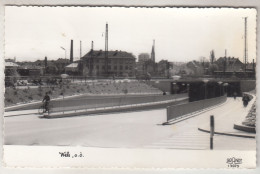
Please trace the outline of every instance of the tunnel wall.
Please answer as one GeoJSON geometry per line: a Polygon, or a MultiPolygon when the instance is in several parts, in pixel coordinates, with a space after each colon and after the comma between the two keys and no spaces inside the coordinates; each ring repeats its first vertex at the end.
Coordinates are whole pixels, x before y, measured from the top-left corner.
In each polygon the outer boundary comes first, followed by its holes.
{"type": "Polygon", "coordinates": [[[171,82],[173,81],[163,81],[157,80],[159,81],[147,81],[147,85],[148,84],[152,86],[161,90],[162,91],[168,92],[171,93],[171,82]]]}
{"type": "Polygon", "coordinates": [[[256,87],[256,80],[241,80],[240,82],[241,92],[248,92],[254,90],[256,87]]]}

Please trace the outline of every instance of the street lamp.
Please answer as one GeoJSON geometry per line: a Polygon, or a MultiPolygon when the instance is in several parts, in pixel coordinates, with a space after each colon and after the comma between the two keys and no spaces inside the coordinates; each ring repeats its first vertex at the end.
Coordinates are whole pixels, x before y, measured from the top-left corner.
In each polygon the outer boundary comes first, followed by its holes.
{"type": "Polygon", "coordinates": [[[189,93],[189,90],[190,84],[187,84],[187,90],[189,93]]]}
{"type": "Polygon", "coordinates": [[[226,93],[226,91],[227,93],[226,88],[229,84],[228,83],[224,83],[223,86],[225,87],[224,90],[225,88],[224,92],[226,93]]]}
{"type": "Polygon", "coordinates": [[[177,85],[175,82],[171,84],[174,86],[172,86],[173,90],[173,94],[175,94],[176,89],[176,85],[177,85]]]}
{"type": "Polygon", "coordinates": [[[220,88],[219,92],[220,91],[219,95],[220,94],[221,97],[222,90],[222,86],[220,85],[224,82],[219,81],[218,83],[220,88]]]}
{"type": "Polygon", "coordinates": [[[202,80],[205,84],[205,90],[204,99],[207,99],[207,84],[209,80],[208,79],[204,79],[202,80]]]}
{"type": "Polygon", "coordinates": [[[63,47],[59,47],[65,51],[65,60],[66,58],[66,49],[63,47]]]}

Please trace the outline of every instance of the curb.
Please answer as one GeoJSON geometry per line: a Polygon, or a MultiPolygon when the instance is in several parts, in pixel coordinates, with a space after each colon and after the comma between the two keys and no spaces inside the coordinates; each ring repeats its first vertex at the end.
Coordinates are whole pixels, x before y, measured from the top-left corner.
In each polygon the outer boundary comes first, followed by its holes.
{"type": "Polygon", "coordinates": [[[186,120],[199,115],[200,114],[204,113],[211,110],[223,105],[227,102],[227,100],[222,103],[220,103],[218,104],[204,109],[190,113],[189,114],[178,117],[176,119],[167,121],[167,122],[162,123],[162,125],[170,125],[186,120]]]}
{"type": "MultiPolygon", "coordinates": [[[[214,134],[222,135],[231,136],[237,137],[248,138],[257,138],[254,136],[246,135],[236,134],[228,133],[218,132],[214,132],[214,134]]],[[[210,131],[208,130],[203,129],[199,128],[198,129],[198,130],[203,132],[210,133],[210,131]]]]}
{"type": "Polygon", "coordinates": [[[247,132],[252,133],[256,133],[256,131],[255,127],[251,127],[247,126],[234,124],[234,129],[235,129],[247,132]]]}

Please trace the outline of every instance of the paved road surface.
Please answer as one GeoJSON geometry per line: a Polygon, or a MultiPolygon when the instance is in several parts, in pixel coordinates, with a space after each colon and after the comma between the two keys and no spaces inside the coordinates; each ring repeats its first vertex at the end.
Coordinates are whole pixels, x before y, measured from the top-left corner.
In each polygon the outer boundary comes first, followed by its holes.
{"type": "MultiPolygon", "coordinates": [[[[166,121],[166,109],[124,113],[117,113],[105,115],[93,115],[87,116],[52,119],[43,119],[34,114],[10,117],[5,117],[5,145],[49,145],[72,146],[108,147],[144,148],[162,148],[185,149],[209,149],[209,134],[198,131],[198,127],[206,127],[209,123],[209,115],[215,114],[216,128],[219,131],[237,131],[230,127],[237,119],[237,114],[246,112],[242,105],[241,98],[235,101],[231,98],[223,105],[215,109],[208,111],[197,116],[172,125],[165,126],[159,125],[166,121]]],[[[215,135],[214,140],[214,145],[215,149],[240,150],[255,150],[256,146],[255,139],[225,136],[221,135],[215,135]]]]}

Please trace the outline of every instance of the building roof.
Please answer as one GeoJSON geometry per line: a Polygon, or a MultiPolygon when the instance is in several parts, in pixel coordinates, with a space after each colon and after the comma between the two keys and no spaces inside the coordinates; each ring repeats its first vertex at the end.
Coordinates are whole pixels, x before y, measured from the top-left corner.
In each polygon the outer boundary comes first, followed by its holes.
{"type": "Polygon", "coordinates": [[[240,58],[228,57],[225,59],[225,57],[219,57],[221,58],[217,59],[217,62],[224,62],[226,59],[226,61],[228,64],[232,64],[236,63],[243,64],[239,59],[240,58]]]}
{"type": "Polygon", "coordinates": [[[23,65],[18,68],[20,69],[44,69],[42,67],[35,65],[27,64],[29,65],[23,65]]]}
{"type": "MultiPolygon", "coordinates": [[[[131,53],[129,53],[125,51],[121,51],[115,50],[117,51],[108,51],[108,58],[133,58],[135,59],[134,55],[131,53]]],[[[83,58],[88,58],[92,56],[94,58],[104,58],[105,56],[105,51],[99,50],[93,50],[89,51],[85,56],[84,54],[83,58]]]]}
{"type": "Polygon", "coordinates": [[[69,63],[71,61],[69,59],[61,58],[58,59],[54,62],[59,63],[69,63]]]}
{"type": "Polygon", "coordinates": [[[68,65],[67,64],[66,68],[77,68],[78,67],[78,63],[72,63],[68,65]]]}
{"type": "Polygon", "coordinates": [[[19,65],[15,63],[11,62],[5,62],[5,66],[8,67],[18,67],[19,65]]]}

